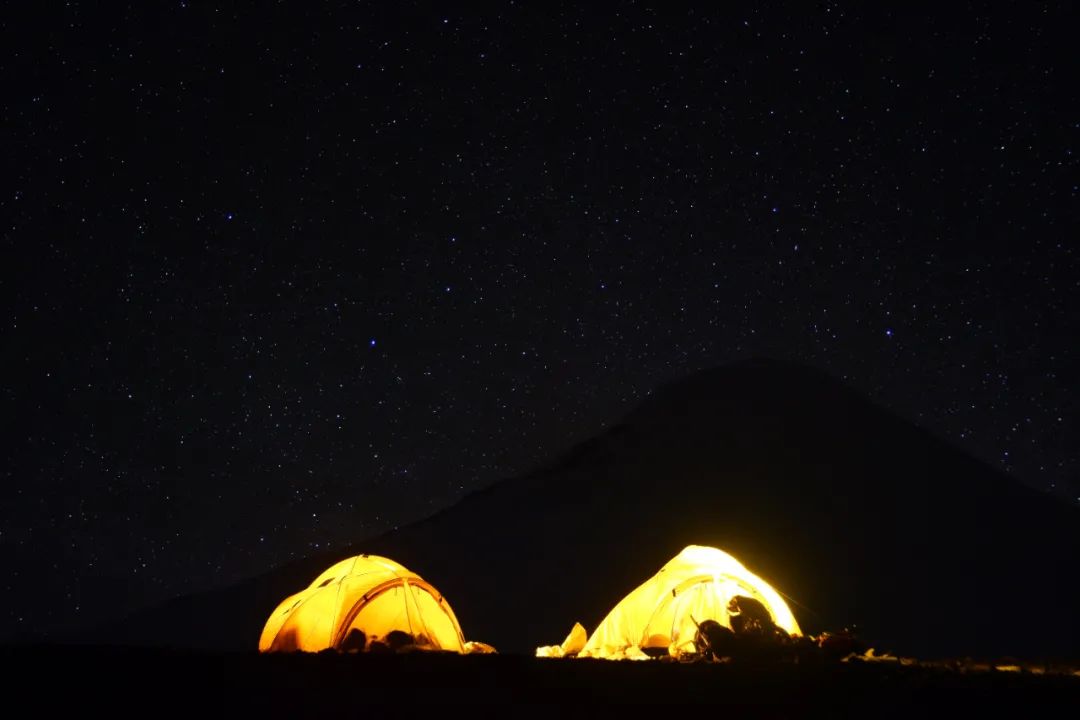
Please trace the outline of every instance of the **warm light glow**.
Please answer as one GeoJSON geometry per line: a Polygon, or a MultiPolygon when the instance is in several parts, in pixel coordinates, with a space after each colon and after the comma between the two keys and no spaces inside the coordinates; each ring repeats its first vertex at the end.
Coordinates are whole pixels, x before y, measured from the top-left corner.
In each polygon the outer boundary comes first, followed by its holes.
{"type": "Polygon", "coordinates": [[[372,555],[360,555],[340,562],[320,574],[310,586],[280,603],[265,624],[259,643],[261,652],[304,650],[313,652],[329,648],[339,648],[353,629],[362,631],[368,641],[383,640],[394,630],[403,631],[433,649],[464,652],[463,635],[453,611],[437,590],[419,576],[392,560],[372,555]]]}
{"type": "MultiPolygon", "coordinates": [[[[578,656],[614,659],[646,658],[643,650],[667,647],[670,654],[675,655],[692,650],[697,624],[709,618],[731,628],[728,603],[735,596],[748,596],[761,602],[769,612],[775,624],[793,636],[802,632],[784,600],[769,584],[748,570],[729,554],[715,548],[689,545],[655,575],[625,597],[598,626],[578,656]]],[[[537,653],[544,656],[553,656],[551,647],[537,653]]]]}

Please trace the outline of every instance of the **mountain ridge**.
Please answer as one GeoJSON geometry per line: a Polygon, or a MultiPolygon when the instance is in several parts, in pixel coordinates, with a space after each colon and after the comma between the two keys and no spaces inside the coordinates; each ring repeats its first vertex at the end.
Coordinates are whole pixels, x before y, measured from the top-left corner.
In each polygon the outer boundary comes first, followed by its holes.
{"type": "MultiPolygon", "coordinates": [[[[659,386],[619,421],[532,472],[492,484],[429,517],[367,541],[352,551],[388,555],[426,578],[450,600],[467,636],[518,653],[560,639],[577,619],[591,629],[620,598],[688,544],[710,544],[729,551],[791,599],[801,623],[809,633],[855,624],[873,644],[924,656],[986,653],[1063,656],[1075,651],[1080,628],[1068,610],[1080,605],[1080,583],[1067,572],[1069,560],[1080,556],[1080,512],[967,455],[930,432],[884,409],[821,370],[785,362],[755,360],[707,370],[659,386]],[[1053,633],[1026,632],[1021,610],[1038,599],[1041,614],[1062,618],[1053,633]],[[1021,603],[1008,595],[1031,585],[1050,590],[1025,592],[1021,603]],[[1027,579],[1002,581],[1022,567],[1027,579]]],[[[118,642],[252,649],[265,618],[277,603],[350,550],[298,560],[225,589],[177,599],[112,626],[103,635],[118,642]]]]}

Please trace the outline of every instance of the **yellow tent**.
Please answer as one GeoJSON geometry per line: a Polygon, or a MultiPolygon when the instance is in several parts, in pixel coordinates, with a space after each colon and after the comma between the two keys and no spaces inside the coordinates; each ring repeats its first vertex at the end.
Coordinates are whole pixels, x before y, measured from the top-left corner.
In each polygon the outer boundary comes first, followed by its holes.
{"type": "Polygon", "coordinates": [[[762,603],[776,625],[792,635],[801,634],[798,624],[784,600],[769,584],[749,571],[733,557],[715,548],[691,545],[687,547],[651,578],[630,593],[612,609],[583,646],[569,637],[564,645],[538,649],[537,654],[543,656],[559,656],[573,654],[571,649],[581,648],[577,656],[615,659],[648,657],[644,649],[666,648],[672,656],[692,650],[698,623],[711,618],[728,628],[732,627],[729,603],[734,596],[748,596],[762,603]]]}
{"type": "Polygon", "coordinates": [[[361,637],[370,645],[373,640],[384,641],[393,630],[407,633],[418,646],[458,652],[465,652],[463,634],[450,606],[434,587],[401,565],[389,559],[372,555],[359,555],[337,563],[318,576],[309,587],[285,599],[274,611],[265,624],[259,643],[259,651],[315,651],[352,645],[361,637]]]}

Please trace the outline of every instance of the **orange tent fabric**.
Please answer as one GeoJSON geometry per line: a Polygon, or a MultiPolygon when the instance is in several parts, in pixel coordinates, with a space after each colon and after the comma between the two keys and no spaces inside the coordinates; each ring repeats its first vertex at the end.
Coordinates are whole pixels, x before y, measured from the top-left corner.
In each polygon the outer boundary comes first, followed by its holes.
{"type": "Polygon", "coordinates": [[[387,558],[371,555],[359,555],[339,562],[322,573],[305,589],[281,602],[266,622],[259,643],[260,651],[317,651],[329,648],[340,648],[347,638],[356,638],[359,630],[368,643],[383,640],[393,631],[401,631],[412,637],[417,646],[464,653],[465,645],[461,629],[450,605],[433,586],[403,566],[387,558]]]}

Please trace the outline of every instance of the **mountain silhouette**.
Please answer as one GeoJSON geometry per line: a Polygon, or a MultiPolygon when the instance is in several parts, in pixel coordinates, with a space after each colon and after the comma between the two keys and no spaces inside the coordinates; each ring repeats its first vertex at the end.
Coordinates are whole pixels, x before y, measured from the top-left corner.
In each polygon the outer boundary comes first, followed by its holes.
{"type": "Polygon", "coordinates": [[[124,643],[253,650],[266,617],[280,600],[303,587],[333,562],[354,553],[385,554],[423,576],[449,599],[468,638],[491,643],[504,652],[532,653],[534,646],[559,642],[576,620],[591,631],[613,605],[688,544],[711,545],[726,550],[784,594],[806,633],[854,627],[875,648],[923,657],[996,656],[1067,658],[1080,646],[1080,572],[1080,511],[1009,477],[873,403],[829,375],[808,367],[760,360],[705,371],[657,389],[619,423],[535,472],[496,484],[427,519],[340,552],[313,556],[221,590],[179,598],[94,632],[90,640],[124,643]]]}

